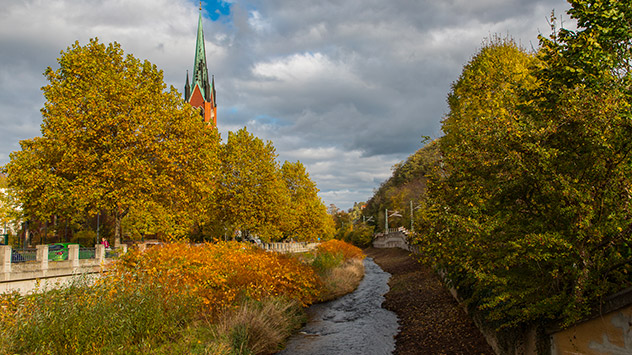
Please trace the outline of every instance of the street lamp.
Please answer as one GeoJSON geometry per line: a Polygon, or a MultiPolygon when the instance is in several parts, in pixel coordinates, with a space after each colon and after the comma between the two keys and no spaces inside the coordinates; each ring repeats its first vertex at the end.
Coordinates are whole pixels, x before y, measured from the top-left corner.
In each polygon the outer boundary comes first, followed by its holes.
{"type": "Polygon", "coordinates": [[[415,232],[414,231],[413,222],[413,211],[418,209],[421,208],[421,205],[417,205],[417,206],[413,208],[413,202],[414,201],[410,200],[410,210],[411,228],[411,233],[415,232]]]}
{"type": "Polygon", "coordinates": [[[388,233],[389,228],[388,227],[388,218],[391,217],[402,217],[402,215],[397,211],[392,211],[390,215],[389,216],[388,209],[385,209],[385,233],[388,233]]]}

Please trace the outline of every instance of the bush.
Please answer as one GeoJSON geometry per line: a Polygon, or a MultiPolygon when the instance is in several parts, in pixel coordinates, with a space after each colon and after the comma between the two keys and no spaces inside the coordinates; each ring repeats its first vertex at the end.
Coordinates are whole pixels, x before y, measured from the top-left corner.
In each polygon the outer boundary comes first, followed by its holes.
{"type": "Polygon", "coordinates": [[[286,337],[304,321],[302,306],[308,305],[319,297],[343,294],[355,280],[361,279],[360,272],[353,261],[345,261],[344,256],[354,254],[346,243],[323,243],[324,247],[316,251],[315,262],[329,269],[344,262],[344,270],[328,272],[323,283],[310,266],[302,263],[295,257],[266,252],[248,244],[229,242],[194,246],[180,243],[157,246],[144,252],[132,251],[120,258],[109,272],[95,279],[77,278],[69,286],[22,296],[17,293],[0,295],[0,353],[107,354],[147,353],[154,354],[189,353],[240,354],[273,353],[286,337]]]}
{"type": "Polygon", "coordinates": [[[333,239],[326,242],[320,244],[317,248],[317,254],[320,253],[327,252],[332,254],[341,253],[344,261],[356,258],[361,260],[366,258],[361,249],[350,244],[342,241],[333,239]]]}
{"type": "Polygon", "coordinates": [[[214,244],[207,243],[195,246],[184,243],[173,243],[151,248],[143,253],[136,251],[129,252],[121,258],[121,262],[116,265],[115,274],[134,274],[167,284],[174,288],[185,287],[202,300],[208,312],[213,314],[227,306],[234,307],[245,297],[260,300],[270,296],[281,295],[305,305],[312,303],[315,299],[320,286],[319,281],[312,268],[299,262],[296,258],[276,253],[270,253],[246,243],[228,242],[221,242],[214,244]]]}
{"type": "Polygon", "coordinates": [[[311,264],[314,269],[321,275],[322,275],[335,268],[342,264],[344,260],[344,255],[340,252],[335,253],[327,252],[318,252],[315,257],[311,264]]]}

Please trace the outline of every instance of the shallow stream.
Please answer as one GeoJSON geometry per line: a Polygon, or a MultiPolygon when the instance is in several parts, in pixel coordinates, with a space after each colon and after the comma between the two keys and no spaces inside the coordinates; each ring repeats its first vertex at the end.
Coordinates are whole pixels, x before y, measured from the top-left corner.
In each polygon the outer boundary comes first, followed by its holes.
{"type": "Polygon", "coordinates": [[[355,291],[336,300],[311,306],[308,310],[309,320],[299,333],[291,337],[285,349],[278,355],[307,355],[368,354],[374,355],[391,354],[395,348],[394,337],[398,332],[397,316],[393,312],[380,308],[384,299],[383,295],[388,292],[389,288],[387,283],[391,275],[385,272],[370,258],[366,258],[364,262],[365,270],[365,276],[355,291]]]}

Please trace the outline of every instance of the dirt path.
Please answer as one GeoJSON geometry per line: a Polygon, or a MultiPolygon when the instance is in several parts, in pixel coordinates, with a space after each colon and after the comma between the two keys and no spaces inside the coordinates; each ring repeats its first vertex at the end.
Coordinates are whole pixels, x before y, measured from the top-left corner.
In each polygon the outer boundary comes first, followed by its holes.
{"type": "Polygon", "coordinates": [[[390,290],[386,295],[383,307],[396,313],[399,317],[400,331],[396,338],[396,348],[394,354],[495,354],[467,314],[460,307],[441,283],[433,271],[410,257],[407,251],[398,248],[388,249],[379,249],[369,248],[364,251],[385,271],[393,275],[389,282],[390,290]]]}

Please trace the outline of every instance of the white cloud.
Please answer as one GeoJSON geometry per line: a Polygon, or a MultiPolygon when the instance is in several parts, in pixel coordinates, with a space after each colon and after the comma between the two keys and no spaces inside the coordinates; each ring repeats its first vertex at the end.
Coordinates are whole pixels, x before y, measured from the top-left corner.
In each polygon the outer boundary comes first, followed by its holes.
{"type": "Polygon", "coordinates": [[[270,23],[268,22],[264,19],[259,11],[253,10],[255,11],[251,11],[248,20],[249,25],[257,32],[262,33],[269,31],[270,27],[270,23]]]}
{"type": "MultiPolygon", "coordinates": [[[[536,45],[538,32],[548,33],[547,17],[554,7],[559,14],[568,7],[564,0],[481,0],[411,1],[351,0],[332,2],[305,0],[281,0],[270,2],[231,0],[231,15],[214,22],[204,18],[207,57],[210,73],[215,75],[218,99],[219,128],[223,136],[246,125],[251,132],[264,139],[273,141],[281,160],[301,160],[320,189],[323,200],[345,209],[357,201],[368,200],[375,188],[390,175],[392,165],[418,149],[421,135],[439,136],[440,120],[446,112],[445,99],[451,84],[485,37],[496,34],[512,36],[527,46],[536,45]]],[[[60,52],[77,40],[84,44],[93,36],[104,42],[118,41],[126,52],[150,61],[164,70],[165,81],[181,90],[187,70],[192,70],[198,12],[197,0],[0,0],[0,164],[6,163],[10,152],[19,148],[18,140],[38,136],[43,100],[40,88],[46,82],[41,74],[47,66],[55,67],[60,52]]]]}

